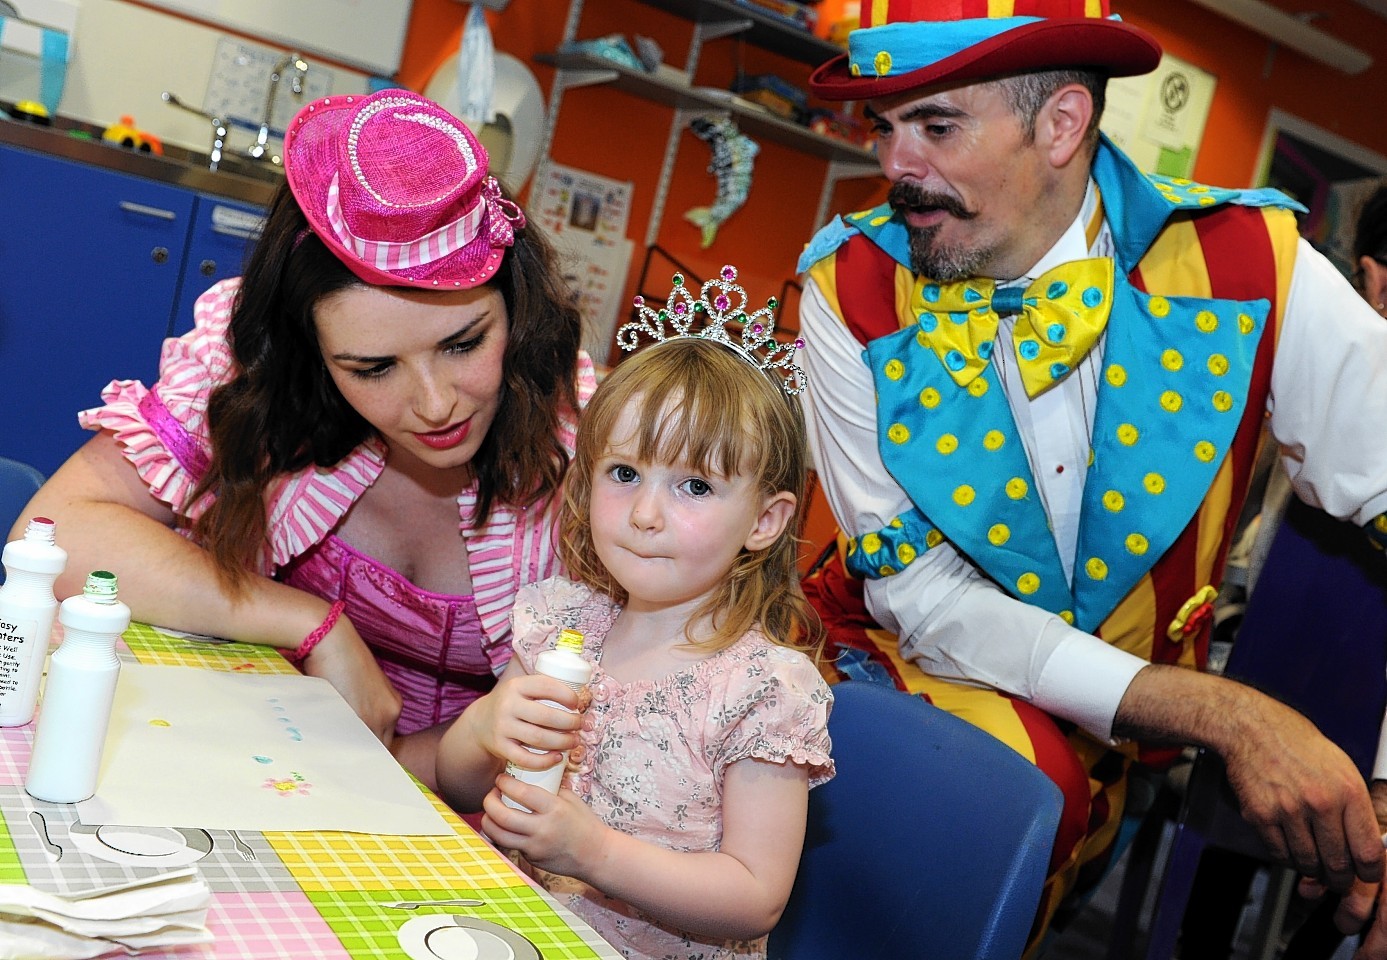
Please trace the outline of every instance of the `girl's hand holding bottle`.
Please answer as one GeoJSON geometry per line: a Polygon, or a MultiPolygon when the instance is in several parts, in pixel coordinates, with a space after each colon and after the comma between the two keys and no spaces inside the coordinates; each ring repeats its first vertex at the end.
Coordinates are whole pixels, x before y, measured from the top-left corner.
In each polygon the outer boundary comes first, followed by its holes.
{"type": "Polygon", "coordinates": [[[483,833],[501,848],[518,850],[531,863],[551,872],[576,877],[590,876],[594,864],[601,863],[605,857],[604,848],[613,831],[571,790],[561,789],[556,796],[541,787],[502,773],[483,803],[483,833]],[[506,798],[527,809],[519,809],[507,802],[506,798]]]}
{"type": "Polygon", "coordinates": [[[531,770],[543,770],[563,760],[562,753],[576,746],[582,721],[580,710],[579,694],[562,681],[538,674],[526,674],[509,670],[493,690],[466,711],[464,716],[477,743],[497,760],[531,770]],[[542,702],[558,703],[563,709],[542,702]]]}

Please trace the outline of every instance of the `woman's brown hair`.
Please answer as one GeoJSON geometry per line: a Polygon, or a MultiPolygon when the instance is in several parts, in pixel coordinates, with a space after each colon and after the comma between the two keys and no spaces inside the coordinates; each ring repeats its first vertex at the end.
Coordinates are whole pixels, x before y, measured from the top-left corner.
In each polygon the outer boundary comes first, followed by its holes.
{"type": "MultiPolygon", "coordinates": [[[[194,536],[211,553],[224,581],[234,589],[262,562],[268,537],[264,493],[276,477],[312,466],[331,468],[374,434],[369,424],[341,397],[322,360],[314,322],[314,307],[327,296],[362,283],[309,231],[306,220],[286,185],[276,195],[260,238],[248,260],[231,315],[228,337],[237,368],[233,378],[213,391],[208,408],[212,453],[208,472],[200,479],[193,500],[212,493],[215,499],[194,525],[194,536]]],[[[575,417],[578,405],[575,380],[582,321],[574,298],[561,277],[552,245],[533,225],[519,231],[490,285],[502,293],[510,322],[498,414],[471,464],[480,486],[475,524],[483,525],[497,502],[526,508],[556,495],[569,461],[558,434],[561,419],[575,417]]]]}

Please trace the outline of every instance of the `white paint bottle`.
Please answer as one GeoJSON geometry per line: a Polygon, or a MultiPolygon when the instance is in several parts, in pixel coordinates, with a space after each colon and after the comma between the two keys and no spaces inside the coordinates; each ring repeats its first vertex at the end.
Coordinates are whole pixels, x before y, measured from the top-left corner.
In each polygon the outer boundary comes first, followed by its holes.
{"type": "Polygon", "coordinates": [[[22,537],[6,544],[0,557],[6,572],[6,579],[0,586],[0,726],[19,726],[32,721],[58,603],[54,593],[54,582],[66,566],[67,552],[55,543],[55,522],[47,518],[35,517],[30,520],[22,537]]]}
{"type": "MultiPolygon", "coordinates": [[[[542,651],[536,658],[535,669],[537,673],[559,679],[576,692],[582,690],[592,678],[593,666],[581,656],[585,637],[578,630],[562,629],[554,649],[542,651]]],[[[549,792],[557,795],[566,769],[567,757],[566,751],[561,761],[543,770],[527,770],[508,763],[506,773],[524,782],[540,786],[549,792]]],[[[503,801],[513,808],[530,812],[527,808],[503,795],[503,801]]],[[[539,702],[564,710],[569,709],[553,701],[544,700],[539,702]]],[[[543,754],[549,752],[527,747],[532,753],[543,754]]]]}
{"type": "Polygon", "coordinates": [[[64,599],[57,615],[65,630],[62,642],[51,658],[25,785],[26,792],[37,799],[58,803],[74,803],[90,798],[95,790],[120,667],[115,651],[116,641],[131,622],[131,610],[119,600],[116,575],[98,570],[88,575],[83,594],[64,599]]]}

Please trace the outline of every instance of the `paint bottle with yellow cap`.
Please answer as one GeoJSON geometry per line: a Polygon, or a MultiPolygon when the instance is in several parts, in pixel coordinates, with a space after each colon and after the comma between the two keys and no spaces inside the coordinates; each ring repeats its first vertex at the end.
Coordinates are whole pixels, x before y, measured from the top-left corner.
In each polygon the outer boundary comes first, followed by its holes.
{"type": "MultiPolygon", "coordinates": [[[[537,673],[556,678],[566,684],[576,692],[581,691],[592,678],[593,665],[582,657],[584,637],[581,632],[571,629],[562,629],[554,648],[540,653],[536,658],[535,669],[537,673]]],[[[506,773],[524,782],[537,785],[556,795],[563,779],[567,761],[566,751],[563,759],[545,770],[529,770],[507,763],[506,773]]],[[[528,808],[503,795],[503,800],[508,806],[529,812],[528,808]]],[[[553,701],[544,700],[539,702],[564,710],[569,709],[553,701]]],[[[541,754],[550,752],[527,747],[532,753],[541,754]]]]}

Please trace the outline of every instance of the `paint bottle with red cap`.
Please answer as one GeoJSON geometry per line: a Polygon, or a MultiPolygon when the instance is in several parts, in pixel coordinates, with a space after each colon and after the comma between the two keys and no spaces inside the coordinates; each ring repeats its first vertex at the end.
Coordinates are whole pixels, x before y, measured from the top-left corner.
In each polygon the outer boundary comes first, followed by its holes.
{"type": "Polygon", "coordinates": [[[23,536],[6,544],[0,557],[7,575],[0,587],[0,726],[18,726],[28,723],[34,716],[39,687],[54,621],[59,605],[54,593],[54,583],[66,566],[67,552],[56,544],[54,520],[36,516],[29,521],[23,536]]]}

